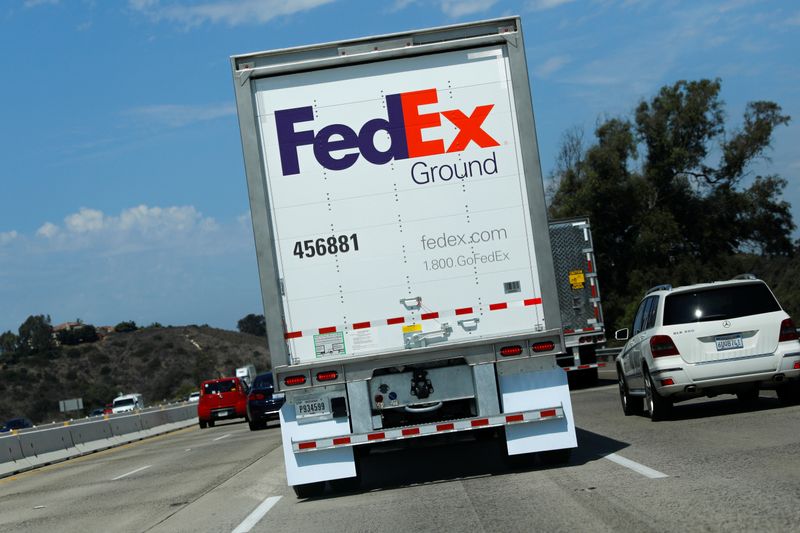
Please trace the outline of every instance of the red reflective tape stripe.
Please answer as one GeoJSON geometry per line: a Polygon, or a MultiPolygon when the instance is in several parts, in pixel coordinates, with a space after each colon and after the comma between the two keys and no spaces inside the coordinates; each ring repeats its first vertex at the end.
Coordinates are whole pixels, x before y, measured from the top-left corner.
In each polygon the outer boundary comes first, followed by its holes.
{"type": "Polygon", "coordinates": [[[606,365],[606,363],[598,363],[598,367],[605,367],[606,365]]]}
{"type": "Polygon", "coordinates": [[[577,369],[586,369],[591,368],[591,365],[583,364],[585,365],[578,365],[577,369]]]}
{"type": "Polygon", "coordinates": [[[296,331],[294,332],[286,332],[284,336],[286,340],[287,339],[297,338],[302,336],[302,332],[300,331],[296,331]]]}
{"type": "Polygon", "coordinates": [[[509,305],[506,303],[496,303],[494,304],[490,304],[489,307],[490,311],[506,309],[509,305]]]}
{"type": "Polygon", "coordinates": [[[519,422],[524,420],[524,416],[521,414],[517,414],[515,415],[509,415],[504,418],[506,418],[506,422],[519,422]]]}
{"type": "Polygon", "coordinates": [[[594,309],[594,314],[596,319],[599,319],[599,307],[595,306],[594,309]]]}
{"type": "Polygon", "coordinates": [[[474,427],[479,427],[486,426],[489,424],[489,420],[485,418],[484,419],[480,419],[471,421],[471,426],[474,427]]]}
{"type": "Polygon", "coordinates": [[[593,272],[592,261],[589,259],[587,259],[587,270],[590,274],[591,273],[593,272]]]}
{"type": "Polygon", "coordinates": [[[437,312],[431,312],[429,313],[424,313],[421,315],[421,319],[424,320],[434,319],[439,318],[439,313],[437,312]]]}
{"type": "Polygon", "coordinates": [[[442,431],[453,430],[454,428],[454,424],[452,423],[447,423],[443,424],[439,424],[435,426],[437,431],[442,431]]]}
{"type": "Polygon", "coordinates": [[[351,442],[351,438],[349,437],[341,437],[339,438],[334,438],[333,441],[333,445],[337,445],[350,444],[351,442]]]}
{"type": "Polygon", "coordinates": [[[357,330],[355,329],[360,329],[369,328],[370,326],[370,322],[365,322],[355,323],[352,325],[352,329],[357,330]]]}
{"type": "Polygon", "coordinates": [[[397,317],[395,318],[391,318],[387,319],[387,325],[401,324],[404,323],[404,317],[397,317]]]}
{"type": "Polygon", "coordinates": [[[589,332],[594,331],[594,327],[592,326],[591,326],[583,329],[584,332],[589,332]]]}
{"type": "Polygon", "coordinates": [[[367,437],[369,441],[384,439],[385,437],[385,433],[381,432],[382,433],[377,433],[369,434],[367,437]]]}
{"type": "Polygon", "coordinates": [[[319,328],[319,334],[323,334],[332,333],[336,332],[337,329],[335,325],[331,327],[319,328]]]}
{"type": "Polygon", "coordinates": [[[464,308],[460,308],[455,310],[455,315],[472,314],[473,312],[473,308],[471,307],[468,307],[464,308]]]}
{"type": "Polygon", "coordinates": [[[317,446],[316,442],[300,442],[298,446],[299,449],[313,449],[317,446]]]}
{"type": "Polygon", "coordinates": [[[420,428],[408,428],[402,430],[402,435],[404,436],[419,435],[420,433],[420,428]]]}
{"type": "Polygon", "coordinates": [[[542,302],[541,298],[531,298],[533,299],[528,299],[524,300],[524,305],[526,306],[537,305],[542,303],[542,302]]]}
{"type": "Polygon", "coordinates": [[[597,290],[595,285],[592,285],[591,288],[592,297],[597,297],[597,290]]]}
{"type": "Polygon", "coordinates": [[[564,333],[567,334],[575,333],[575,330],[573,329],[564,329],[564,333]]]}
{"type": "Polygon", "coordinates": [[[540,412],[540,417],[543,418],[550,417],[554,417],[556,416],[556,412],[555,408],[550,410],[545,410],[540,412]]]}

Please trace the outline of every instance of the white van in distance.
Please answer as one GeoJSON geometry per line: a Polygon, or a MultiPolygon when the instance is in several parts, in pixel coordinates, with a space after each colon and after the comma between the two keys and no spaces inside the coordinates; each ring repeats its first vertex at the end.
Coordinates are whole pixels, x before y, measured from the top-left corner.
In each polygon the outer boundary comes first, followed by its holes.
{"type": "Polygon", "coordinates": [[[127,394],[121,395],[114,399],[112,405],[112,413],[115,414],[137,410],[144,408],[144,402],[141,394],[135,393],[127,394]]]}

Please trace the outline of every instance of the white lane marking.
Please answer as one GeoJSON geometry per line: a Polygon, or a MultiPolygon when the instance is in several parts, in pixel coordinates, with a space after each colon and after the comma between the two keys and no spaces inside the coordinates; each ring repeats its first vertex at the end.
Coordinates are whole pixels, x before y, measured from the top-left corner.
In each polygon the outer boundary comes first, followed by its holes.
{"type": "Polygon", "coordinates": [[[266,514],[281,498],[281,496],[273,496],[267,498],[249,515],[234,529],[232,533],[246,533],[250,531],[266,514]]]}
{"type": "Polygon", "coordinates": [[[119,476],[112,479],[112,481],[121,479],[133,474],[137,473],[151,467],[153,465],[147,465],[142,467],[141,467],[132,471],[119,476]]]}
{"type": "Polygon", "coordinates": [[[665,478],[670,476],[636,462],[617,455],[617,454],[612,453],[603,457],[617,464],[633,470],[638,473],[652,479],[665,478]]]}
{"type": "Polygon", "coordinates": [[[228,437],[232,434],[225,434],[225,435],[218,437],[214,439],[213,440],[213,441],[217,441],[228,437]]]}

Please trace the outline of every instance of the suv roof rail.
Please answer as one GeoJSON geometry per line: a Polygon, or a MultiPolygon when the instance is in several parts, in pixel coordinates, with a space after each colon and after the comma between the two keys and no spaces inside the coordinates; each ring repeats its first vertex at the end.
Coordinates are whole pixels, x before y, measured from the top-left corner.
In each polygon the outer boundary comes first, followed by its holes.
{"type": "Polygon", "coordinates": [[[653,287],[646,291],[645,295],[646,295],[659,290],[671,290],[673,285],[669,284],[662,284],[653,287]]]}
{"type": "Polygon", "coordinates": [[[758,279],[754,274],[750,273],[743,273],[731,278],[734,280],[756,280],[758,279]]]}

